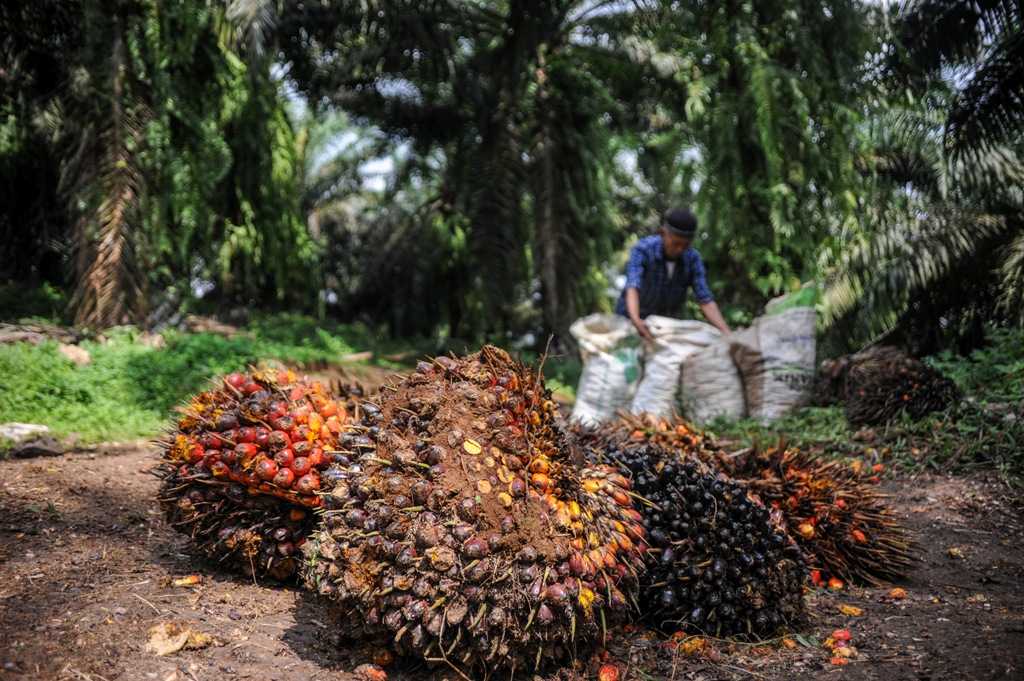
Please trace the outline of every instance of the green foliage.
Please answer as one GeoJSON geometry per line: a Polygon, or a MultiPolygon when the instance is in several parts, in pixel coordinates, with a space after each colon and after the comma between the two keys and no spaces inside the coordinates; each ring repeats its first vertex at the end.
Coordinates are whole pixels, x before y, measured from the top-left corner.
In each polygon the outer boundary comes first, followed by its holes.
{"type": "Polygon", "coordinates": [[[973,395],[979,403],[999,403],[1024,404],[1024,331],[1017,329],[988,329],[987,344],[963,358],[947,350],[929,359],[931,365],[953,380],[965,394],[973,395]]]}
{"type": "Polygon", "coordinates": [[[86,442],[155,436],[177,404],[206,385],[211,377],[269,360],[300,364],[322,362],[337,363],[340,358],[357,350],[377,348],[377,335],[362,326],[323,326],[309,318],[296,315],[279,315],[259,317],[245,332],[231,338],[209,333],[166,332],[166,347],[154,348],[141,344],[138,332],[129,326],[112,329],[104,342],[84,341],[81,346],[91,354],[92,362],[79,368],[58,352],[55,343],[0,345],[0,411],[6,420],[39,423],[51,427],[59,436],[75,432],[86,442]]]}
{"type": "MultiPolygon", "coordinates": [[[[861,207],[855,201],[865,184],[854,163],[864,149],[864,101],[871,94],[870,61],[880,48],[874,30],[875,12],[852,0],[820,3],[774,2],[752,3],[659,3],[658,21],[647,24],[654,49],[648,56],[659,89],[648,135],[664,137],[669,130],[677,130],[680,149],[689,151],[696,193],[684,188],[666,188],[671,194],[659,197],[662,204],[690,200],[696,205],[703,225],[697,246],[710,264],[709,274],[719,302],[751,313],[758,311],[768,297],[793,289],[816,275],[815,257],[838,236],[855,228],[861,207]],[[694,31],[679,30],[680,24],[694,26],[694,31]]],[[[679,155],[661,161],[675,164],[678,174],[689,173],[679,155]]]]}

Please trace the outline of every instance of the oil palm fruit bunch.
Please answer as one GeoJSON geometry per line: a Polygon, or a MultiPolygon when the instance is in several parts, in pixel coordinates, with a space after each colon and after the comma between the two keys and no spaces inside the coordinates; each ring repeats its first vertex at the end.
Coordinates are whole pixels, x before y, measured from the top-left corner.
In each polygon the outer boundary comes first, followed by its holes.
{"type": "Polygon", "coordinates": [[[256,370],[224,376],[211,389],[198,394],[182,407],[173,430],[161,444],[162,461],[157,471],[163,480],[158,499],[172,527],[190,536],[198,551],[218,562],[248,574],[286,580],[298,573],[297,552],[312,530],[315,519],[312,510],[320,505],[321,472],[331,463],[344,424],[350,419],[345,406],[327,394],[323,384],[299,377],[290,370],[256,370]]]}
{"type": "Polygon", "coordinates": [[[635,444],[644,442],[673,451],[687,460],[704,464],[703,472],[713,472],[726,469],[731,463],[731,459],[715,442],[709,435],[692,424],[678,417],[669,418],[657,417],[647,414],[632,414],[622,413],[615,420],[592,428],[582,427],[575,427],[575,434],[587,441],[621,442],[627,439],[635,444]]]}
{"type": "Polygon", "coordinates": [[[864,476],[846,462],[825,460],[793,448],[779,446],[756,453],[746,460],[744,467],[733,469],[732,474],[738,477],[748,476],[744,482],[768,504],[782,511],[791,534],[801,546],[810,563],[812,580],[817,586],[831,580],[875,584],[904,578],[915,561],[916,547],[911,535],[896,519],[886,504],[886,497],[864,476]]]}
{"type": "Polygon", "coordinates": [[[660,626],[670,630],[685,629],[717,635],[744,635],[756,638],[767,636],[802,619],[805,569],[801,552],[766,508],[748,495],[745,486],[712,473],[699,459],[635,436],[628,427],[617,431],[606,428],[593,430],[575,429],[589,461],[614,464],[647,502],[642,508],[649,545],[646,573],[641,577],[641,611],[660,626]]]}
{"type": "Polygon", "coordinates": [[[642,518],[634,508],[628,480],[605,467],[577,467],[578,454],[556,425],[556,408],[539,375],[492,346],[464,358],[443,357],[420,363],[413,374],[381,391],[378,404],[363,403],[362,422],[340,438],[344,460],[325,471],[323,526],[306,545],[306,585],[337,602],[345,635],[374,637],[386,631],[398,653],[452,666],[471,677],[497,668],[536,669],[545,661],[562,660],[596,638],[614,616],[629,610],[645,545],[642,518]]]}
{"type": "Polygon", "coordinates": [[[904,413],[917,420],[932,412],[944,409],[960,399],[960,393],[953,382],[931,367],[895,348],[884,347],[855,358],[847,372],[845,384],[845,406],[847,418],[853,425],[877,425],[887,423],[904,413]]]}

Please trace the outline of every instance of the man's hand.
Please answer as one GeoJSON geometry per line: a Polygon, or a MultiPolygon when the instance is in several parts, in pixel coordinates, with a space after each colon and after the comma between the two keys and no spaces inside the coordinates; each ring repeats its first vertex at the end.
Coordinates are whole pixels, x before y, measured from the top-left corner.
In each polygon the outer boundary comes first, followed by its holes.
{"type": "Polygon", "coordinates": [[[628,316],[641,337],[646,340],[652,342],[654,341],[653,336],[645,323],[641,318],[639,312],[639,293],[637,289],[633,288],[627,288],[625,296],[626,306],[628,316]]]}
{"type": "Polygon", "coordinates": [[[631,320],[639,335],[644,339],[650,342],[654,342],[654,337],[644,321],[638,317],[631,320]]]}
{"type": "Polygon", "coordinates": [[[725,336],[731,335],[731,330],[725,321],[716,303],[712,300],[711,302],[700,304],[700,308],[705,318],[725,336]]]}

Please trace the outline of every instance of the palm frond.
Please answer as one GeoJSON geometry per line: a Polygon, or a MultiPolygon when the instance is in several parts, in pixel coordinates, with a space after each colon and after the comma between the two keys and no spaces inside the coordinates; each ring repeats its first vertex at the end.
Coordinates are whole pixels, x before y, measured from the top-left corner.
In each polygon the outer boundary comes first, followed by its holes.
{"type": "Polygon", "coordinates": [[[101,328],[139,319],[142,306],[140,279],[134,258],[135,232],[138,205],[143,188],[143,175],[137,164],[136,154],[144,126],[139,114],[144,108],[132,99],[126,88],[126,56],[122,36],[116,35],[111,62],[110,112],[106,131],[96,140],[100,162],[96,168],[80,168],[78,172],[90,172],[90,177],[77,185],[89,187],[93,209],[80,215],[74,228],[76,287],[70,302],[76,324],[101,328]]]}
{"type": "Polygon", "coordinates": [[[228,0],[226,10],[226,17],[234,29],[236,44],[244,46],[245,50],[255,57],[261,57],[265,54],[270,36],[277,24],[276,3],[272,0],[228,0]]]}
{"type": "Polygon", "coordinates": [[[946,132],[947,145],[955,154],[978,148],[986,148],[1004,141],[1017,139],[1024,129],[1024,24],[1017,31],[1007,35],[990,49],[968,83],[960,92],[949,115],[946,132]]]}
{"type": "Polygon", "coordinates": [[[1002,293],[999,300],[999,307],[1004,314],[1019,325],[1024,325],[1024,225],[1019,227],[1017,236],[1006,248],[1006,256],[1000,269],[1000,274],[1002,286],[1002,293]]]}
{"type": "Polygon", "coordinates": [[[876,337],[892,330],[906,310],[911,299],[937,282],[966,261],[974,262],[984,245],[1005,235],[1011,227],[1003,215],[967,212],[955,205],[946,204],[932,206],[933,213],[920,220],[897,221],[882,231],[849,248],[836,269],[825,290],[823,322],[827,328],[855,310],[870,327],[869,335],[876,337]]]}

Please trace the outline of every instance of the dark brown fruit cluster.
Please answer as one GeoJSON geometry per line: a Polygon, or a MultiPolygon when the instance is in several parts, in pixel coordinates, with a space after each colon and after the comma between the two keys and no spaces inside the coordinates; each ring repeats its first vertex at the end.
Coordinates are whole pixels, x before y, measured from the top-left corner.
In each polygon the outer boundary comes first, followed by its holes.
{"type": "Polygon", "coordinates": [[[683,460],[705,465],[707,471],[741,482],[753,497],[764,502],[802,549],[809,564],[809,575],[816,585],[825,583],[830,578],[871,584],[904,578],[915,561],[916,548],[910,532],[897,521],[876,485],[877,478],[850,465],[858,462],[832,461],[783,447],[731,455],[718,448],[707,436],[684,421],[633,417],[625,417],[594,432],[606,440],[636,443],[646,442],[673,449],[683,460]]]}
{"type": "Polygon", "coordinates": [[[460,668],[471,675],[495,668],[534,669],[549,661],[563,660],[596,637],[615,614],[627,611],[645,543],[640,514],[633,507],[629,481],[606,467],[577,468],[567,441],[555,424],[556,409],[538,376],[497,348],[488,347],[464,359],[441,358],[422,364],[403,382],[382,391],[379,405],[363,404],[363,424],[341,439],[346,460],[325,472],[324,527],[307,545],[309,587],[339,603],[351,635],[388,633],[397,652],[460,668]]]}
{"type": "Polygon", "coordinates": [[[703,463],[624,432],[606,431],[576,431],[587,447],[588,457],[597,462],[612,462],[633,481],[635,490],[649,502],[642,507],[650,545],[647,568],[641,579],[641,609],[654,624],[671,631],[680,629],[717,635],[771,636],[783,627],[796,624],[803,616],[802,587],[806,569],[799,549],[772,520],[767,509],[748,495],[744,485],[711,474],[703,463]]]}
{"type": "Polygon", "coordinates": [[[345,406],[328,395],[321,383],[299,378],[289,370],[229,374],[215,388],[196,395],[184,408],[169,439],[162,443],[163,463],[159,471],[164,481],[158,498],[173,527],[190,536],[198,550],[215,560],[254,575],[286,579],[296,574],[298,564],[294,555],[312,529],[313,515],[309,510],[320,505],[321,472],[332,462],[340,433],[349,419],[345,406]]]}
{"type": "Polygon", "coordinates": [[[881,425],[892,421],[904,414],[913,419],[919,419],[932,412],[944,410],[960,399],[960,393],[953,382],[934,369],[894,347],[879,345],[855,354],[823,362],[815,385],[815,402],[822,405],[840,403],[844,405],[848,421],[854,425],[881,425]]]}

